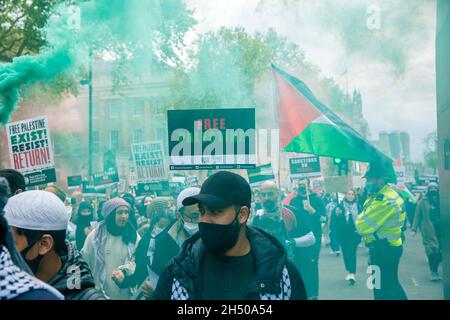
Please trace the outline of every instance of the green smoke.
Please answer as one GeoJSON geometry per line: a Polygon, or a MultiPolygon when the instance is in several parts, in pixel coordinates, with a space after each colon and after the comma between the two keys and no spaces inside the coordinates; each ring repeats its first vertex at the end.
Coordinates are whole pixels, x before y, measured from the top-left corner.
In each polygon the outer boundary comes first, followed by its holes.
{"type": "Polygon", "coordinates": [[[89,50],[93,50],[95,55],[100,56],[106,53],[112,54],[125,60],[131,65],[138,61],[140,73],[151,69],[152,64],[176,63],[177,57],[176,51],[179,47],[184,34],[195,22],[182,0],[96,0],[77,4],[81,14],[78,18],[73,12],[74,7],[63,4],[56,7],[43,32],[45,36],[47,44],[38,56],[27,56],[15,58],[12,63],[0,65],[0,123],[7,123],[19,100],[19,92],[21,88],[36,82],[52,83],[59,75],[80,77],[80,68],[86,66],[89,50]]]}
{"type": "Polygon", "coordinates": [[[32,83],[38,81],[51,81],[63,71],[67,69],[73,64],[72,57],[67,48],[61,48],[50,53],[34,57],[30,56],[17,57],[12,63],[0,65],[0,89],[3,107],[0,110],[0,123],[7,123],[10,115],[14,109],[19,99],[19,89],[22,85],[32,83]]]}
{"type": "Polygon", "coordinates": [[[279,15],[284,14],[295,17],[299,24],[298,33],[308,32],[308,25],[305,21],[312,21],[326,34],[332,34],[340,40],[350,61],[354,57],[360,57],[367,61],[377,62],[386,65],[393,74],[398,77],[402,76],[407,69],[409,63],[413,63],[410,59],[410,51],[417,48],[417,44],[423,43],[432,36],[427,30],[434,13],[433,6],[435,1],[423,0],[385,0],[381,1],[367,0],[323,0],[314,2],[305,0],[287,0],[279,1],[259,0],[256,11],[274,12],[279,15]],[[371,24],[378,18],[380,23],[379,27],[371,24]]]}

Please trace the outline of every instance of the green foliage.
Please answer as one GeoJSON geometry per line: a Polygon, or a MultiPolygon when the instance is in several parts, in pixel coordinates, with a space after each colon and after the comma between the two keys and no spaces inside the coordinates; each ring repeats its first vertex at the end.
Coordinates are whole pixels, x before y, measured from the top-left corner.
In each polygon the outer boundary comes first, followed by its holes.
{"type": "Polygon", "coordinates": [[[68,1],[62,0],[0,0],[0,62],[11,62],[13,58],[18,56],[38,53],[39,49],[45,44],[45,39],[42,30],[55,5],[68,1]]]}
{"type": "Polygon", "coordinates": [[[438,166],[438,162],[437,141],[437,132],[431,132],[425,137],[423,142],[424,142],[425,147],[424,158],[426,168],[428,168],[432,169],[434,173],[436,173],[438,166]]]}
{"type": "Polygon", "coordinates": [[[177,108],[200,108],[251,107],[271,109],[273,102],[273,97],[270,84],[272,80],[271,69],[272,63],[286,70],[299,72],[307,84],[318,90],[317,96],[339,114],[344,114],[350,110],[353,102],[351,98],[342,91],[332,78],[321,78],[320,69],[307,62],[303,52],[299,46],[278,35],[272,28],[265,33],[256,33],[252,36],[239,26],[235,28],[222,28],[215,32],[209,32],[200,35],[194,44],[195,50],[191,50],[185,64],[176,68],[170,81],[171,94],[170,106],[177,108]]]}
{"type": "MultiPolygon", "coordinates": [[[[138,0],[116,1],[102,0],[78,2],[80,14],[78,18],[73,7],[67,6],[73,1],[14,1],[8,7],[12,20],[17,16],[20,21],[22,10],[29,9],[31,14],[36,14],[39,8],[36,4],[41,4],[44,13],[37,24],[32,27],[41,41],[36,43],[30,53],[35,53],[39,51],[38,55],[20,56],[25,52],[20,48],[11,58],[18,55],[12,62],[0,65],[0,122],[5,124],[27,86],[40,82],[51,85],[50,95],[67,92],[75,87],[76,79],[80,79],[81,67],[87,64],[89,53],[93,49],[95,56],[107,53],[116,57],[118,62],[113,75],[115,88],[128,83],[125,70],[133,69],[141,74],[151,71],[154,65],[179,63],[177,52],[181,47],[184,34],[195,22],[190,11],[186,7],[183,0],[147,1],[138,0]],[[77,20],[81,23],[71,23],[77,20]]],[[[16,39],[7,33],[6,38],[16,39]]],[[[9,23],[14,27],[14,21],[9,23]]]]}

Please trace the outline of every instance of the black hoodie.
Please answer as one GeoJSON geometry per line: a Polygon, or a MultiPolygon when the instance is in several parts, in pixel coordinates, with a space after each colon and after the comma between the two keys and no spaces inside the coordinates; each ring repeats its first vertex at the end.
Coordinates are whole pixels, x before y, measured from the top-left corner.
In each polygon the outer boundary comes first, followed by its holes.
{"type": "Polygon", "coordinates": [[[103,294],[95,288],[95,283],[88,266],[80,254],[71,243],[67,242],[67,254],[61,257],[63,265],[59,271],[48,283],[64,295],[65,300],[106,300],[103,294]]]}
{"type": "MultiPolygon", "coordinates": [[[[278,240],[264,231],[254,227],[247,226],[247,234],[251,247],[251,251],[256,267],[254,279],[248,288],[246,299],[251,300],[257,300],[261,299],[263,295],[269,299],[274,299],[279,298],[293,300],[299,300],[306,299],[306,293],[303,282],[297,269],[287,258],[285,250],[278,240]]],[[[184,242],[180,252],[170,263],[164,271],[161,276],[152,299],[161,300],[189,299],[194,300],[199,299],[200,293],[201,273],[200,275],[201,265],[206,252],[206,249],[201,240],[199,232],[184,242]]]]}

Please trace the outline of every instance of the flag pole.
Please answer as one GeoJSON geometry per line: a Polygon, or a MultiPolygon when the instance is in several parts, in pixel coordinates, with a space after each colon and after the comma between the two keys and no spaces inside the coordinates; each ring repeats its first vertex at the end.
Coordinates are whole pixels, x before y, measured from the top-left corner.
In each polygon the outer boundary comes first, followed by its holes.
{"type": "MultiPolygon", "coordinates": [[[[277,94],[275,82],[273,70],[274,63],[271,64],[272,78],[272,105],[273,113],[275,121],[275,125],[278,129],[278,133],[280,130],[278,122],[278,115],[276,106],[277,94]]],[[[278,169],[278,186],[280,190],[281,188],[281,151],[279,147],[278,148],[278,169]]],[[[270,150],[272,151],[272,146],[270,146],[270,150]]],[[[279,135],[278,140],[280,140],[280,136],[279,135]]],[[[277,146],[280,146],[279,142],[277,146]]]]}

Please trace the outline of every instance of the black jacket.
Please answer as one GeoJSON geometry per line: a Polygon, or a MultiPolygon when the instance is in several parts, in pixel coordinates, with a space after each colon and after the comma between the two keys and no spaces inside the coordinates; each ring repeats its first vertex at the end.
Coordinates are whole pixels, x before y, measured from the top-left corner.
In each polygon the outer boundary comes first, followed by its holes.
{"type": "Polygon", "coordinates": [[[47,283],[52,286],[64,295],[65,300],[106,300],[103,294],[95,288],[95,283],[88,266],[80,254],[71,243],[67,242],[67,255],[61,257],[63,265],[59,272],[47,283]]]}
{"type": "MultiPolygon", "coordinates": [[[[256,271],[255,279],[249,287],[246,299],[253,300],[257,300],[261,299],[263,295],[269,299],[282,299],[297,300],[306,299],[306,293],[303,282],[297,269],[287,258],[286,252],[278,240],[264,231],[254,227],[247,226],[247,236],[249,240],[253,257],[255,261],[256,271]]],[[[198,299],[200,292],[201,275],[200,272],[201,264],[206,251],[198,233],[185,241],[180,252],[170,263],[161,275],[155,292],[153,298],[157,300],[170,300],[185,299],[194,300],[198,299]]]]}
{"type": "Polygon", "coordinates": [[[312,193],[309,198],[311,207],[316,210],[316,214],[310,214],[305,211],[303,207],[303,199],[298,195],[291,200],[290,205],[296,208],[300,212],[305,212],[309,218],[310,225],[313,232],[316,238],[316,244],[321,242],[322,229],[321,224],[321,218],[323,217],[327,218],[325,206],[321,198],[316,194],[312,193]]]}
{"type": "MultiPolygon", "coordinates": [[[[356,229],[355,225],[355,221],[351,220],[347,221],[346,217],[345,210],[343,203],[341,202],[332,212],[330,218],[330,228],[336,235],[338,243],[342,245],[349,244],[356,244],[360,242],[361,238],[356,229]],[[341,212],[338,216],[336,213],[336,208],[340,208],[341,212]]],[[[362,213],[362,207],[357,202],[358,209],[358,213],[362,213]]]]}

